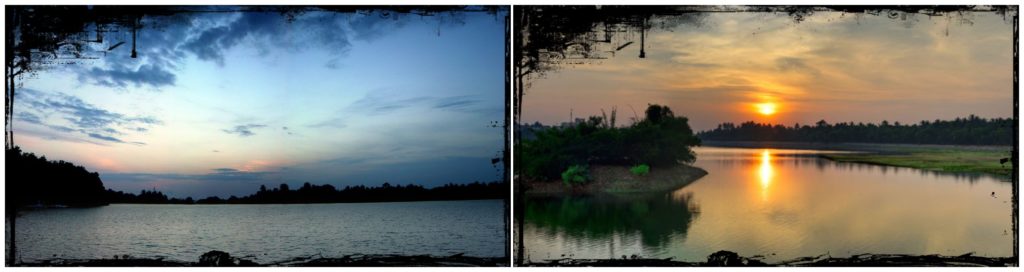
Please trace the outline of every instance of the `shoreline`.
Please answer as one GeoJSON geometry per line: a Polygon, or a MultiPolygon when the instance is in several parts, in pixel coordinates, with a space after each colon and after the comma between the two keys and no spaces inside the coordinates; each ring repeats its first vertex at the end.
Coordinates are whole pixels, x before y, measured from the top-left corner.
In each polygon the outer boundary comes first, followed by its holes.
{"type": "Polygon", "coordinates": [[[592,165],[589,169],[592,180],[585,184],[570,187],[565,185],[559,180],[550,181],[528,180],[521,180],[526,186],[525,194],[529,196],[585,195],[606,194],[621,194],[644,193],[670,191],[684,187],[698,180],[709,173],[701,168],[683,164],[669,167],[652,167],[649,173],[644,176],[637,176],[630,173],[629,166],[609,165],[592,165]]]}
{"type": "Polygon", "coordinates": [[[934,254],[922,255],[896,254],[860,254],[847,257],[833,257],[825,255],[797,258],[790,260],[772,263],[766,263],[755,257],[744,257],[734,252],[722,250],[709,255],[706,262],[694,261],[678,261],[667,258],[658,259],[652,258],[645,258],[635,255],[618,259],[576,259],[570,258],[554,259],[535,262],[528,262],[522,266],[547,267],[591,267],[595,266],[612,267],[766,267],[876,267],[884,266],[889,267],[913,267],[936,266],[963,267],[1016,267],[1018,263],[1015,257],[993,257],[975,256],[970,253],[957,256],[951,256],[934,254]]]}
{"type": "Polygon", "coordinates": [[[918,150],[938,149],[959,150],[993,151],[1008,150],[1012,150],[1014,146],[986,145],[950,145],[916,144],[876,143],[861,143],[853,142],[831,143],[801,142],[761,141],[723,141],[707,140],[702,142],[701,147],[724,147],[747,148],[767,148],[790,149],[809,149],[839,151],[874,152],[902,152],[918,150]]]}
{"type": "Polygon", "coordinates": [[[286,203],[132,203],[124,202],[108,203],[100,205],[81,205],[77,206],[59,205],[27,206],[23,206],[17,207],[21,210],[34,210],[57,209],[92,208],[115,205],[186,205],[190,206],[197,205],[205,206],[228,205],[302,205],[325,204],[369,204],[392,203],[432,202],[455,201],[477,201],[500,200],[504,200],[504,198],[473,198],[469,199],[444,199],[422,200],[394,201],[370,201],[348,202],[318,202],[298,203],[294,202],[286,203]]]}
{"type": "Polygon", "coordinates": [[[166,260],[162,258],[142,258],[125,255],[111,259],[50,259],[31,262],[21,262],[11,267],[370,267],[393,266],[415,267],[419,266],[442,267],[498,267],[507,266],[508,260],[503,257],[475,257],[458,254],[447,256],[380,254],[355,254],[338,257],[325,257],[318,255],[306,257],[297,257],[287,260],[262,264],[243,258],[233,257],[228,253],[220,251],[211,251],[200,256],[198,262],[191,262],[175,260],[166,260]]]}
{"type": "Polygon", "coordinates": [[[854,153],[819,154],[818,157],[837,162],[859,163],[884,166],[901,167],[946,173],[967,174],[982,174],[1005,178],[1015,173],[1012,162],[1003,163],[1000,159],[1008,158],[1013,146],[981,146],[947,145],[889,144],[859,143],[827,143],[779,142],[760,142],[738,141],[734,142],[718,141],[708,141],[702,146],[713,147],[757,148],[806,149],[849,151],[854,153]]]}

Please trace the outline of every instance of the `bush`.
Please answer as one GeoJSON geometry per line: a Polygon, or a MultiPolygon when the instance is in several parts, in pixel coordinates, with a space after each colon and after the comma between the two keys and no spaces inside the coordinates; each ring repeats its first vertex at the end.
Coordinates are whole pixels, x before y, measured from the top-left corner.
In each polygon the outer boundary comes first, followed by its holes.
{"type": "Polygon", "coordinates": [[[640,164],[630,168],[630,172],[635,175],[639,176],[643,176],[647,175],[650,171],[650,167],[648,165],[644,164],[640,164]]]}
{"type": "Polygon", "coordinates": [[[568,186],[582,184],[589,180],[588,171],[586,165],[573,165],[561,174],[563,183],[568,186]]]}
{"type": "Polygon", "coordinates": [[[615,112],[608,118],[601,116],[593,116],[568,126],[552,127],[532,131],[535,138],[519,142],[515,149],[516,171],[524,176],[544,180],[557,180],[566,168],[576,165],[589,165],[600,164],[629,166],[641,163],[656,167],[695,162],[695,155],[689,147],[700,145],[700,139],[694,136],[686,117],[676,116],[667,106],[650,105],[643,118],[626,127],[614,126],[615,112]]]}

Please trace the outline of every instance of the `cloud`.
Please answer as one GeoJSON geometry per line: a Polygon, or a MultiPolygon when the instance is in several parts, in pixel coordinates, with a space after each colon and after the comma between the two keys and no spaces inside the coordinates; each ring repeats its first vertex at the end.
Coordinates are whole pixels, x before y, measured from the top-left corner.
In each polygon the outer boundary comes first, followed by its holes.
{"type": "Polygon", "coordinates": [[[373,115],[384,114],[412,106],[417,103],[429,99],[429,97],[422,96],[416,97],[403,97],[392,92],[381,90],[375,90],[366,93],[363,97],[349,105],[347,109],[354,112],[360,112],[373,115]]]}
{"type": "Polygon", "coordinates": [[[192,53],[201,60],[213,61],[224,66],[224,52],[240,43],[246,38],[265,38],[283,34],[284,28],[284,17],[277,13],[255,12],[238,13],[237,19],[226,25],[212,27],[202,31],[194,38],[182,44],[181,48],[192,53]]]}
{"type": "Polygon", "coordinates": [[[231,195],[247,195],[255,192],[260,184],[267,184],[282,183],[277,172],[250,172],[240,171],[230,168],[216,168],[211,173],[199,174],[157,173],[101,173],[101,178],[108,188],[130,192],[138,192],[139,190],[156,188],[170,196],[184,197],[188,196],[198,198],[214,195],[224,197],[231,195]]]}
{"type": "Polygon", "coordinates": [[[227,18],[212,16],[205,19],[212,21],[209,25],[195,27],[189,32],[197,33],[186,39],[177,47],[194,55],[201,60],[214,62],[220,65],[225,65],[225,52],[242,44],[253,46],[263,54],[268,53],[272,47],[296,51],[317,48],[330,52],[333,56],[323,64],[331,69],[339,67],[339,58],[346,54],[352,45],[351,40],[370,40],[403,26],[407,15],[393,13],[389,16],[381,16],[379,12],[371,12],[367,14],[309,11],[289,19],[277,12],[241,12],[227,14],[227,18]]]}
{"type": "Polygon", "coordinates": [[[238,125],[231,129],[227,129],[221,130],[227,133],[232,134],[236,134],[242,137],[246,137],[255,135],[252,130],[258,128],[266,127],[266,125],[256,124],[250,124],[246,125],[238,125]]]}
{"type": "Polygon", "coordinates": [[[392,92],[378,90],[368,92],[360,99],[349,105],[347,109],[351,112],[360,112],[374,115],[390,113],[402,109],[421,106],[436,109],[459,111],[474,111],[479,110],[477,106],[484,100],[472,95],[452,96],[416,96],[410,97],[392,92]]]}
{"type": "Polygon", "coordinates": [[[442,109],[459,110],[469,108],[481,102],[479,99],[476,99],[471,96],[456,96],[454,97],[449,97],[437,98],[435,103],[434,108],[438,109],[442,109]]]}
{"type": "Polygon", "coordinates": [[[84,82],[88,82],[96,85],[117,88],[124,88],[130,85],[138,88],[147,85],[157,88],[165,86],[171,86],[175,85],[176,75],[169,71],[161,67],[150,64],[145,64],[134,69],[131,67],[118,65],[118,67],[106,68],[93,67],[86,72],[79,75],[79,81],[84,82]]]}
{"type": "Polygon", "coordinates": [[[47,127],[54,130],[67,133],[68,132],[73,132],[77,130],[68,127],[56,125],[44,125],[47,127]]]}
{"type": "Polygon", "coordinates": [[[447,96],[408,96],[383,89],[378,89],[365,93],[363,97],[353,102],[337,113],[339,115],[308,126],[314,128],[331,127],[340,129],[348,127],[349,117],[355,115],[383,115],[411,108],[429,109],[477,113],[493,110],[500,111],[500,109],[493,109],[483,105],[485,100],[475,95],[447,96]]]}
{"type": "Polygon", "coordinates": [[[35,124],[42,124],[42,122],[39,116],[28,112],[19,112],[16,117],[18,120],[27,122],[35,124]]]}
{"type": "Polygon", "coordinates": [[[215,168],[212,173],[198,174],[157,173],[112,173],[104,174],[102,178],[112,178],[121,181],[139,182],[151,180],[185,180],[208,181],[257,181],[276,173],[276,171],[264,171],[254,172],[242,171],[231,168],[215,168]]]}
{"type": "Polygon", "coordinates": [[[119,113],[111,112],[88,103],[75,96],[58,92],[54,93],[43,92],[32,89],[23,89],[18,93],[30,109],[52,114],[62,115],[63,119],[81,128],[102,130],[109,129],[109,126],[136,123],[151,125],[158,125],[163,123],[152,117],[129,117],[119,113]]]}
{"type": "Polygon", "coordinates": [[[775,61],[776,68],[780,71],[784,72],[788,72],[805,73],[813,77],[820,76],[820,72],[806,63],[805,59],[796,57],[778,57],[775,61]]]}
{"type": "Polygon", "coordinates": [[[162,121],[152,117],[144,116],[129,116],[119,113],[109,111],[86,102],[76,96],[58,92],[46,92],[26,88],[18,91],[16,103],[18,103],[16,116],[18,120],[48,128],[52,132],[68,134],[78,133],[82,136],[111,143],[130,143],[110,135],[127,135],[119,129],[138,132],[144,132],[148,130],[145,126],[162,125],[162,121]]]}
{"type": "Polygon", "coordinates": [[[156,16],[143,16],[141,23],[145,27],[139,30],[137,37],[137,58],[130,58],[131,28],[112,29],[105,44],[96,46],[104,49],[121,42],[130,43],[109,51],[102,52],[105,56],[98,66],[76,68],[80,82],[117,88],[150,86],[156,88],[176,85],[176,74],[191,55],[199,60],[213,62],[222,66],[226,64],[228,51],[238,47],[254,48],[261,56],[284,50],[292,51],[319,50],[330,54],[322,63],[325,67],[335,69],[344,66],[343,57],[347,55],[355,40],[367,41],[379,38],[416,20],[435,20],[439,28],[463,25],[465,14],[459,12],[441,13],[422,16],[390,11],[341,12],[310,10],[305,12],[289,14],[273,11],[261,11],[246,7],[225,6],[221,7],[190,7],[190,9],[203,9],[216,12],[189,12],[156,16]]]}
{"type": "Polygon", "coordinates": [[[145,144],[147,143],[134,141],[130,142],[124,141],[115,137],[100,134],[94,133],[88,133],[88,136],[92,138],[108,142],[117,143],[124,143],[136,145],[147,145],[145,144]]]}
{"type": "Polygon", "coordinates": [[[319,128],[328,127],[340,129],[349,126],[346,124],[347,118],[343,117],[337,117],[326,120],[315,124],[309,125],[309,127],[314,128],[319,128]]]}
{"type": "Polygon", "coordinates": [[[94,133],[88,133],[88,136],[93,138],[111,142],[118,143],[123,143],[125,142],[121,140],[114,137],[102,135],[94,133]]]}
{"type": "Polygon", "coordinates": [[[476,181],[491,181],[500,180],[502,168],[501,163],[496,166],[491,164],[491,158],[481,157],[438,156],[426,160],[404,161],[384,161],[372,158],[354,157],[335,158],[303,165],[296,165],[293,170],[282,171],[282,175],[288,182],[308,181],[315,183],[330,183],[338,186],[362,184],[378,184],[386,181],[401,184],[415,183],[430,187],[450,183],[466,183],[476,181]],[[332,177],[327,180],[323,177],[332,177]]]}

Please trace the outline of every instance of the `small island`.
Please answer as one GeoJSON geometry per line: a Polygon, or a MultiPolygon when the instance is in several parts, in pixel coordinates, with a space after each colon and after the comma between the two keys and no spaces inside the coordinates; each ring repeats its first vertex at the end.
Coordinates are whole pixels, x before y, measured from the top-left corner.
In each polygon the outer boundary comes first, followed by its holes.
{"type": "Polygon", "coordinates": [[[572,123],[566,123],[556,127],[547,127],[538,123],[522,127],[523,137],[516,150],[516,163],[519,176],[527,188],[525,193],[532,195],[586,194],[662,192],[682,187],[704,176],[708,172],[690,165],[697,159],[691,147],[700,145],[701,140],[694,135],[686,117],[676,116],[669,107],[650,103],[642,118],[636,115],[628,126],[617,127],[617,112],[614,108],[610,114],[575,119],[572,123]]]}

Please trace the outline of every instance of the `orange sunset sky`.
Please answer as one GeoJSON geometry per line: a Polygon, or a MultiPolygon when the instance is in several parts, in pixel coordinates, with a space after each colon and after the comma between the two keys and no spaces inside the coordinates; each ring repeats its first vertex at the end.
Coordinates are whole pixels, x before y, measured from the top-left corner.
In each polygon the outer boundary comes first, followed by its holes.
{"type": "Polygon", "coordinates": [[[992,12],[969,12],[959,15],[930,17],[922,14],[907,14],[906,19],[875,15],[817,11],[800,23],[783,13],[738,12],[734,13],[710,13],[694,24],[684,24],[667,29],[658,27],[660,18],[653,18],[645,40],[646,58],[639,58],[639,34],[633,33],[618,36],[607,46],[609,51],[630,41],[636,42],[606,59],[560,68],[532,81],[524,96],[521,123],[557,124],[569,120],[571,110],[574,117],[596,116],[617,106],[620,121],[632,118],[634,110],[641,115],[648,102],[669,105],[675,114],[689,117],[691,126],[697,131],[711,129],[721,123],[752,121],[786,124],[810,124],[823,119],[829,122],[888,122],[916,123],[922,120],[951,119],[972,114],[986,118],[1012,117],[1013,82],[1012,19],[992,12]]]}

